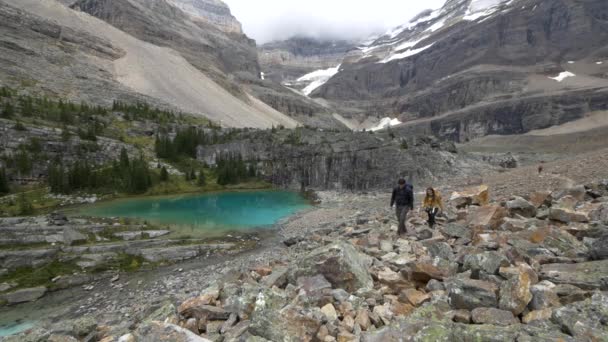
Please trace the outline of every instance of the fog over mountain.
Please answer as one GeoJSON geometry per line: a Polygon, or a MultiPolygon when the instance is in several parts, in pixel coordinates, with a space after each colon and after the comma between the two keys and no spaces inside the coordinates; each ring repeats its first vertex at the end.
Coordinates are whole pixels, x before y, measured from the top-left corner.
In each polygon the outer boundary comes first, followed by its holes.
{"type": "Polygon", "coordinates": [[[343,0],[311,0],[307,1],[263,0],[256,1],[246,0],[224,0],[230,7],[233,13],[243,25],[246,34],[255,39],[261,44],[274,40],[279,40],[298,35],[319,38],[348,39],[356,39],[366,37],[371,34],[384,31],[390,28],[404,23],[424,9],[441,7],[445,0],[431,0],[423,2],[410,0],[401,1],[389,0],[376,0],[372,7],[368,2],[343,0]]]}

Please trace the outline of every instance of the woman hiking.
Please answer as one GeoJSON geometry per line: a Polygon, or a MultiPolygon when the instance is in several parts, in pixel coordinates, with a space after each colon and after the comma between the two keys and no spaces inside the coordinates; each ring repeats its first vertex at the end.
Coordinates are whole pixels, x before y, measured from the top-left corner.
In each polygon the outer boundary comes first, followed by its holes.
{"type": "Polygon", "coordinates": [[[432,187],[427,188],[425,197],[423,203],[423,209],[427,212],[428,216],[428,223],[431,229],[433,228],[436,222],[435,219],[437,214],[444,209],[442,199],[440,193],[432,187]]]}

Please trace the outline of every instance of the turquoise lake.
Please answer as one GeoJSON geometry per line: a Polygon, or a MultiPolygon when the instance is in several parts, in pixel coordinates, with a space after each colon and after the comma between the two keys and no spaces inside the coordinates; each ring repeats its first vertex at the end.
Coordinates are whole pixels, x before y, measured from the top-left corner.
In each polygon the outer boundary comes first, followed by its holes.
{"type": "Polygon", "coordinates": [[[136,218],[148,221],[152,223],[189,227],[204,230],[211,234],[229,231],[241,231],[256,228],[270,227],[278,221],[310,206],[309,202],[298,193],[283,191],[251,191],[247,192],[229,192],[169,197],[139,198],[102,203],[83,209],[79,214],[102,217],[115,217],[136,218]]]}

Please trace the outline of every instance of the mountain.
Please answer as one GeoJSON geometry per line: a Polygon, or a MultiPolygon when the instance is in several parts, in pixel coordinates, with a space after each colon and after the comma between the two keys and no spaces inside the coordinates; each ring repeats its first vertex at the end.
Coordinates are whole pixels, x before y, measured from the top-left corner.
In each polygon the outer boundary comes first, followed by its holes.
{"type": "Polygon", "coordinates": [[[279,125],[293,127],[298,124],[333,127],[338,124],[327,115],[325,109],[307,98],[274,82],[262,80],[255,41],[243,34],[240,23],[232,16],[229,9],[223,2],[215,0],[62,0],[24,1],[8,0],[0,3],[0,47],[2,58],[0,65],[0,79],[3,84],[23,91],[108,106],[115,100],[127,102],[145,101],[156,106],[198,114],[229,127],[268,127],[279,125]]]}
{"type": "Polygon", "coordinates": [[[607,65],[608,21],[608,7],[604,1],[596,0],[569,1],[565,0],[448,0],[441,9],[423,12],[411,21],[349,52],[340,64],[340,71],[309,95],[322,100],[356,125],[378,121],[384,117],[399,118],[403,132],[425,132],[456,141],[464,141],[489,134],[522,133],[578,119],[590,112],[605,110],[608,97],[607,65]]]}
{"type": "Polygon", "coordinates": [[[347,53],[356,47],[358,43],[342,40],[322,40],[303,36],[301,37],[293,37],[287,40],[281,41],[275,41],[261,45],[258,49],[259,58],[262,69],[266,77],[275,81],[283,83],[292,83],[302,76],[317,70],[333,68],[340,64],[347,53]]]}

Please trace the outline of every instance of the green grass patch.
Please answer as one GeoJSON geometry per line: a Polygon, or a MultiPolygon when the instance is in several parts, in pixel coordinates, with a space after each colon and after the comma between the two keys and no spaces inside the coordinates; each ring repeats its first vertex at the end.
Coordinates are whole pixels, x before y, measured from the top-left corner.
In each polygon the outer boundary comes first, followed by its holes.
{"type": "Polygon", "coordinates": [[[18,192],[8,196],[0,197],[0,217],[23,216],[23,200],[24,200],[31,204],[33,211],[24,215],[34,215],[49,212],[58,207],[61,202],[60,200],[54,199],[49,197],[49,192],[47,188],[21,188],[18,192]]]}
{"type": "MultiPolygon", "coordinates": [[[[21,267],[0,277],[0,283],[7,282],[14,282],[18,284],[16,288],[26,288],[40,286],[45,286],[49,288],[53,288],[52,279],[58,276],[71,274],[81,270],[77,265],[71,262],[61,262],[56,260],[48,264],[36,268],[28,267],[21,267]]],[[[9,291],[13,291],[16,289],[12,289],[9,291]]]]}

